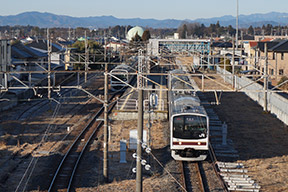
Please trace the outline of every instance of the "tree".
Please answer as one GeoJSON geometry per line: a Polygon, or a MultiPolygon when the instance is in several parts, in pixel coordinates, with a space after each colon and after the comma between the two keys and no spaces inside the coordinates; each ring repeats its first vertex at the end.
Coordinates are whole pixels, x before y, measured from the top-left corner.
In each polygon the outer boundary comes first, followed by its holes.
{"type": "MultiPolygon", "coordinates": [[[[97,54],[98,52],[99,51],[103,53],[104,51],[103,47],[98,43],[94,41],[88,41],[89,56],[89,60],[98,61],[100,61],[104,59],[104,56],[102,55],[97,54]]],[[[85,51],[85,41],[77,41],[70,47],[76,48],[77,50],[77,52],[84,53],[85,51]]],[[[84,69],[84,65],[80,63],[76,63],[75,65],[74,63],[74,68],[77,69],[84,69]]],[[[94,69],[98,69],[102,66],[98,65],[90,65],[90,68],[94,69]]],[[[80,62],[84,62],[84,60],[81,56],[80,61],[80,62]]],[[[77,57],[76,59],[78,59],[77,57]]]]}
{"type": "Polygon", "coordinates": [[[235,29],[230,25],[229,24],[227,31],[228,29],[228,33],[231,35],[235,35],[236,33],[236,29],[235,29]]]}
{"type": "Polygon", "coordinates": [[[137,32],[134,37],[133,37],[131,41],[135,42],[139,42],[143,40],[142,39],[138,34],[138,32],[137,32]]]}
{"type": "Polygon", "coordinates": [[[216,29],[220,28],[221,26],[220,27],[220,22],[218,20],[216,24],[216,29]]]}
{"type": "Polygon", "coordinates": [[[143,34],[142,37],[143,42],[144,41],[148,41],[151,37],[150,32],[148,29],[146,29],[143,34]]]}
{"type": "Polygon", "coordinates": [[[254,28],[250,25],[248,29],[248,34],[253,35],[254,35],[254,28]]]}
{"type": "MultiPolygon", "coordinates": [[[[98,42],[92,41],[89,40],[88,43],[89,52],[92,53],[94,53],[96,49],[103,49],[101,45],[98,42]]],[[[77,41],[70,47],[76,48],[78,51],[83,53],[84,51],[85,53],[85,41],[77,41]]]]}
{"type": "Polygon", "coordinates": [[[184,25],[181,25],[178,29],[179,36],[181,39],[185,39],[188,31],[187,26],[187,24],[182,24],[184,25]]]}

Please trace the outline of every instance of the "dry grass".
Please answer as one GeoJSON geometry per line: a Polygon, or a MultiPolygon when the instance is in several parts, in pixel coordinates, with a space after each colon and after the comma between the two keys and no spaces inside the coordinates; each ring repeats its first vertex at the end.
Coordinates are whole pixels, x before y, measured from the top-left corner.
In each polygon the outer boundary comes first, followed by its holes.
{"type": "Polygon", "coordinates": [[[6,133],[6,134],[0,137],[0,150],[4,150],[7,149],[7,142],[12,136],[11,135],[6,133]]]}
{"type": "MultiPolygon", "coordinates": [[[[7,149],[7,145],[6,141],[2,141],[1,139],[0,144],[0,156],[2,160],[2,157],[5,157],[5,153],[6,154],[4,150],[7,149]]],[[[1,161],[0,163],[1,165],[1,161]]]]}
{"type": "MultiPolygon", "coordinates": [[[[214,106],[214,108],[221,120],[226,122],[228,125],[228,137],[233,140],[235,147],[238,151],[240,156],[239,161],[243,163],[248,169],[248,174],[259,183],[263,192],[288,191],[288,142],[287,138],[288,134],[288,127],[269,113],[264,113],[262,108],[242,93],[226,93],[222,95],[221,104],[222,105],[214,106]]],[[[210,98],[212,98],[212,94],[210,94],[210,98]]]]}
{"type": "Polygon", "coordinates": [[[0,150],[5,150],[7,148],[7,144],[6,141],[0,141],[0,150]]]}

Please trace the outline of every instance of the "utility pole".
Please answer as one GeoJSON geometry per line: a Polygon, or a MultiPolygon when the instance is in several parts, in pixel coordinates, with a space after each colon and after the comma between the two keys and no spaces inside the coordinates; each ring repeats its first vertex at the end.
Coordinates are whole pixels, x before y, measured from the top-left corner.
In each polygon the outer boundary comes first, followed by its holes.
{"type": "Polygon", "coordinates": [[[87,74],[88,68],[89,54],[88,46],[87,37],[86,30],[85,33],[85,84],[87,81],[87,74]]]}
{"type": "Polygon", "coordinates": [[[236,49],[238,50],[238,37],[239,23],[239,0],[237,0],[237,7],[236,22],[236,46],[237,48],[236,49]]]}
{"type": "Polygon", "coordinates": [[[233,36],[232,40],[233,38],[233,44],[232,42],[233,47],[232,60],[232,86],[234,90],[235,86],[235,40],[233,36]]]}
{"type": "Polygon", "coordinates": [[[71,28],[69,26],[68,35],[68,39],[70,42],[71,38],[71,28]]]}
{"type": "Polygon", "coordinates": [[[275,76],[276,74],[275,78],[276,76],[276,81],[278,81],[278,63],[277,56],[277,52],[273,52],[273,54],[275,58],[275,65],[276,63],[275,70],[275,76]]]}
{"type": "Polygon", "coordinates": [[[104,137],[103,162],[103,173],[104,179],[106,183],[109,181],[108,168],[108,65],[109,64],[105,63],[104,84],[104,137]]]}
{"type": "Polygon", "coordinates": [[[104,29],[104,62],[106,62],[107,55],[106,44],[107,43],[106,40],[106,33],[104,29]]]}
{"type": "Polygon", "coordinates": [[[243,31],[241,31],[241,57],[242,55],[242,50],[244,50],[244,46],[243,42],[244,36],[243,38],[244,34],[243,36],[243,31]]]}
{"type": "Polygon", "coordinates": [[[138,74],[137,78],[138,82],[138,117],[137,136],[137,149],[136,168],[136,192],[142,192],[142,166],[141,164],[142,152],[143,130],[143,83],[141,75],[142,75],[143,60],[144,58],[143,54],[143,50],[140,49],[138,53],[138,74]]]}
{"type": "Polygon", "coordinates": [[[226,82],[226,55],[224,53],[224,82],[226,82]]]}
{"type": "Polygon", "coordinates": [[[264,85],[264,111],[267,112],[268,110],[268,99],[267,95],[268,89],[268,56],[267,43],[264,44],[265,48],[264,46],[265,58],[265,66],[264,70],[265,68],[264,74],[265,72],[264,85]]]}
{"type": "MultiPolygon", "coordinates": [[[[254,69],[252,69],[256,71],[252,73],[255,75],[258,74],[257,69],[257,65],[258,55],[257,48],[255,48],[254,62],[254,69]]],[[[254,76],[253,79],[254,80],[257,78],[254,76]]]]}
{"type": "Polygon", "coordinates": [[[52,43],[50,41],[49,28],[47,28],[47,41],[48,57],[48,99],[52,98],[51,97],[51,55],[52,43]]]}

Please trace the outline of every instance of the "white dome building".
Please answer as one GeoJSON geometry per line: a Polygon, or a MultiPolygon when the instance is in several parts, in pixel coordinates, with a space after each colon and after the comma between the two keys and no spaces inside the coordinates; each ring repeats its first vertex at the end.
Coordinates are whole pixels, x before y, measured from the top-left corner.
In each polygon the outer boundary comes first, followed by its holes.
{"type": "Polygon", "coordinates": [[[144,32],[143,28],[139,27],[140,26],[136,26],[132,28],[131,28],[126,35],[126,37],[130,42],[134,36],[135,37],[136,34],[138,34],[141,38],[144,32]]]}

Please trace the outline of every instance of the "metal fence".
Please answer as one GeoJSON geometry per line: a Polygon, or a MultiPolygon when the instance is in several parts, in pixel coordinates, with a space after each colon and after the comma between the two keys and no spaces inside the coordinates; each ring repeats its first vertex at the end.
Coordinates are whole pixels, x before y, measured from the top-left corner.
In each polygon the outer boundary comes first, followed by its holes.
{"type": "MultiPolygon", "coordinates": [[[[242,76],[242,77],[235,76],[235,88],[240,89],[242,89],[246,95],[247,95],[252,99],[257,102],[263,107],[264,105],[264,87],[247,78],[242,76]]],[[[287,125],[288,125],[288,99],[287,99],[275,92],[269,92],[269,89],[268,92],[267,96],[268,100],[268,109],[271,113],[276,115],[278,119],[279,119],[287,125]]],[[[217,73],[222,74],[223,74],[222,78],[228,83],[232,84],[233,82],[233,75],[229,72],[217,66],[217,73]]]]}

